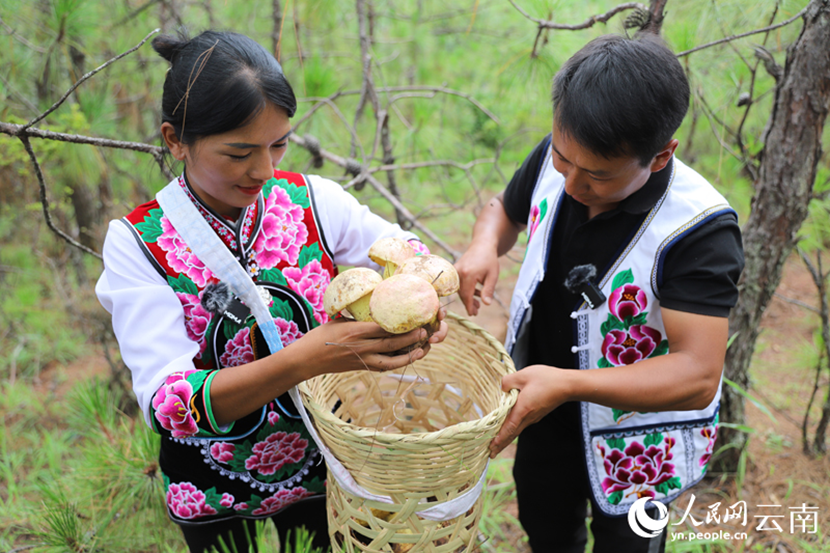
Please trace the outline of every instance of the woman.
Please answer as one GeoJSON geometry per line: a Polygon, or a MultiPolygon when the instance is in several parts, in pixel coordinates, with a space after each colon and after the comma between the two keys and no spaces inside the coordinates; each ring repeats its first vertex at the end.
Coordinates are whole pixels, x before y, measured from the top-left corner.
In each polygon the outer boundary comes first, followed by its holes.
{"type": "MultiPolygon", "coordinates": [[[[325,465],[285,391],[302,381],[323,373],[362,369],[387,370],[402,367],[426,354],[429,344],[406,355],[384,355],[416,343],[424,334],[423,329],[397,336],[388,334],[372,323],[328,321],[321,297],[338,264],[368,265],[367,250],[378,237],[399,236],[422,248],[416,237],[370,213],[336,183],[317,177],[275,170],[285,153],[297,102],[278,62],[261,46],[243,35],[208,31],[190,40],[161,36],[154,38],[152,47],[171,64],[163,89],[161,134],[173,158],[184,162],[185,172],[168,186],[181,187],[212,229],[262,291],[285,347],[271,354],[250,311],[191,249],[155,199],[138,207],[123,219],[110,224],[103,251],[105,269],[95,289],[101,302],[111,314],[124,361],[132,371],[134,390],[147,424],[163,435],[160,458],[169,515],[181,527],[190,550],[200,552],[230,538],[244,552],[256,518],[272,518],[283,542],[289,529],[302,524],[315,533],[315,546],[328,546],[324,497],[325,465]]],[[[430,342],[441,341],[447,332],[444,322],[430,342]]]]}

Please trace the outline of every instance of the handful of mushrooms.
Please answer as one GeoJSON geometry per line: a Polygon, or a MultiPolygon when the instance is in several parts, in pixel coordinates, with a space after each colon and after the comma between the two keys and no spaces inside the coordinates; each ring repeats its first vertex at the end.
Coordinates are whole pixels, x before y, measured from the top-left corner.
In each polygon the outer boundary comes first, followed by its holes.
{"type": "Polygon", "coordinates": [[[331,281],[324,295],[324,307],[330,318],[338,314],[360,321],[373,321],[389,333],[402,334],[420,327],[427,329],[427,340],[438,328],[439,297],[451,295],[459,289],[459,279],[452,263],[436,255],[418,255],[407,241],[396,238],[383,238],[374,243],[368,253],[369,257],[384,268],[383,277],[371,269],[353,268],[341,273],[331,281]]]}

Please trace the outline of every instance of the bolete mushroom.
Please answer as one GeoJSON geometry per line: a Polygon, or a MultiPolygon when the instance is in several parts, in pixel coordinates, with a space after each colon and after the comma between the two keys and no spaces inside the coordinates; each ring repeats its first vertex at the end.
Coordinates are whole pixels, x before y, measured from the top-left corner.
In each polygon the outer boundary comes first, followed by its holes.
{"type": "Polygon", "coordinates": [[[432,254],[413,256],[405,261],[399,266],[396,274],[409,274],[420,277],[432,284],[439,297],[443,297],[448,296],[458,291],[460,284],[457,272],[452,264],[445,259],[437,255],[432,254]]]}
{"type": "Polygon", "coordinates": [[[370,298],[374,289],[384,279],[376,272],[367,268],[353,268],[338,274],[329,284],[323,296],[324,308],[329,317],[333,317],[338,313],[346,311],[355,319],[359,321],[371,321],[369,306],[370,298]]]}
{"type": "Polygon", "coordinates": [[[437,294],[432,286],[422,278],[406,274],[391,276],[376,286],[370,301],[370,311],[373,320],[386,331],[395,334],[402,334],[423,326],[429,335],[433,334],[439,327],[438,314],[440,303],[437,294]]]}
{"type": "Polygon", "coordinates": [[[394,274],[400,264],[407,259],[415,256],[415,250],[407,241],[400,238],[388,237],[377,240],[371,247],[368,253],[369,258],[379,265],[384,267],[383,278],[385,279],[394,274]]]}

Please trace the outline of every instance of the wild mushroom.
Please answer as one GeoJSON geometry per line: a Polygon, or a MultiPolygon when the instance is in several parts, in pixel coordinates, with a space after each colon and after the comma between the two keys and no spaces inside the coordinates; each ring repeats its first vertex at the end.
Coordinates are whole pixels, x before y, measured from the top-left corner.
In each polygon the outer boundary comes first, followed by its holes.
{"type": "Polygon", "coordinates": [[[332,280],[326,290],[323,297],[324,309],[329,316],[333,317],[338,313],[346,311],[355,319],[359,321],[370,321],[369,301],[373,291],[378,284],[382,282],[382,277],[376,272],[367,268],[353,268],[341,273],[332,280]]]}
{"type": "Polygon", "coordinates": [[[369,258],[376,263],[384,267],[383,278],[385,279],[394,274],[400,264],[405,260],[414,256],[416,252],[408,242],[399,238],[388,237],[377,240],[371,247],[368,253],[369,258]]]}
{"type": "Polygon", "coordinates": [[[458,291],[460,285],[458,275],[453,265],[445,259],[437,255],[430,254],[414,256],[404,261],[399,267],[396,274],[409,274],[420,277],[431,283],[439,297],[443,297],[448,296],[458,291]]]}
{"type": "Polygon", "coordinates": [[[437,294],[432,286],[422,278],[411,275],[392,275],[376,286],[370,301],[370,311],[373,320],[386,331],[395,334],[402,334],[423,326],[427,331],[428,336],[434,333],[439,327],[438,314],[440,304],[437,294]]]}

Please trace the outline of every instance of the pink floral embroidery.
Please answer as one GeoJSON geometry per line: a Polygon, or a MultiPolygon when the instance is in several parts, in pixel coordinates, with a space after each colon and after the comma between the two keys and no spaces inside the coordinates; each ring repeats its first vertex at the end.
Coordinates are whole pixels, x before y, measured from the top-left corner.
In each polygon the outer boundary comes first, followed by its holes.
{"type": "Polygon", "coordinates": [[[308,238],[308,231],[303,219],[303,208],[291,202],[289,195],[281,188],[275,186],[267,199],[265,205],[265,212],[262,220],[260,233],[254,244],[254,249],[257,255],[257,261],[260,269],[270,269],[277,266],[282,260],[290,264],[296,264],[300,250],[308,238]]]}
{"type": "Polygon", "coordinates": [[[190,410],[190,402],[193,395],[192,385],[186,380],[187,376],[196,372],[195,369],[170,375],[154,396],[152,403],[156,419],[164,429],[171,431],[173,438],[183,438],[195,435],[199,430],[190,410]]]}
{"type": "Polygon", "coordinates": [[[671,449],[675,442],[674,438],[665,437],[663,449],[652,444],[646,448],[640,443],[635,441],[629,444],[623,452],[615,448],[606,455],[605,447],[600,444],[597,445],[603,458],[605,471],[607,476],[602,483],[603,491],[608,495],[634,487],[627,495],[636,494],[638,498],[646,497],[655,498],[655,492],[651,489],[671,479],[674,475],[675,466],[669,462],[673,457],[671,449]]]}
{"type": "Polygon", "coordinates": [[[328,318],[323,305],[323,295],[331,279],[330,275],[316,258],[301,269],[294,267],[286,267],[283,272],[290,288],[297,292],[307,300],[312,307],[314,318],[321,324],[328,322],[328,318]]]}
{"type": "Polygon", "coordinates": [[[220,362],[223,367],[229,367],[242,365],[254,361],[254,353],[249,339],[250,329],[246,327],[239,330],[232,340],[225,343],[225,351],[220,357],[220,362]]]}
{"type": "Polygon", "coordinates": [[[244,503],[240,503],[233,506],[233,509],[237,511],[247,510],[248,508],[248,504],[243,502],[244,503]]]}
{"type": "Polygon", "coordinates": [[[166,216],[162,216],[160,221],[163,232],[156,241],[159,247],[166,252],[166,259],[171,269],[188,277],[200,288],[204,287],[214,274],[198,259],[168,220],[166,216]]]}
{"type": "Polygon", "coordinates": [[[601,347],[602,354],[609,363],[615,366],[630,365],[648,357],[662,340],[662,335],[657,329],[644,325],[633,325],[627,330],[611,330],[606,334],[601,347]]]}
{"type": "Polygon", "coordinates": [[[221,463],[229,463],[233,458],[235,449],[235,445],[225,442],[217,442],[211,445],[210,452],[211,456],[217,461],[221,463]]]}
{"type": "Polygon", "coordinates": [[[414,250],[416,254],[429,255],[430,251],[428,247],[422,242],[418,240],[412,239],[407,242],[411,245],[414,250]]]}
{"type": "Polygon", "coordinates": [[[284,489],[279,490],[278,492],[262,501],[260,507],[251,512],[254,515],[267,515],[272,514],[297,501],[314,494],[299,486],[290,490],[284,489]]]}
{"type": "Polygon", "coordinates": [[[279,317],[274,319],[274,321],[280,334],[281,339],[283,346],[287,346],[303,336],[303,332],[300,332],[298,325],[293,321],[287,321],[284,319],[279,317]]]}
{"type": "Polygon", "coordinates": [[[278,413],[274,411],[270,411],[267,416],[267,418],[269,425],[274,426],[280,419],[280,418],[278,413]]]}
{"type": "Polygon", "coordinates": [[[220,505],[226,508],[230,508],[233,506],[234,500],[234,496],[228,493],[223,493],[222,499],[220,501],[220,505]]]}
{"type": "Polygon", "coordinates": [[[540,216],[540,209],[538,205],[532,205],[530,213],[531,224],[528,233],[528,240],[529,242],[538,227],[541,219],[540,216]]]}
{"type": "Polygon", "coordinates": [[[184,519],[192,519],[205,516],[213,515],[218,512],[205,502],[205,494],[189,482],[183,482],[178,484],[170,484],[166,496],[167,504],[170,510],[178,517],[184,519]]]}
{"type": "Polygon", "coordinates": [[[253,453],[245,462],[246,469],[255,470],[263,475],[273,474],[285,465],[301,462],[304,457],[308,441],[300,437],[300,434],[295,432],[288,434],[284,430],[270,435],[263,441],[257,443],[253,448],[253,453]]]}
{"type": "Polygon", "coordinates": [[[631,284],[626,284],[612,291],[609,301],[609,308],[612,314],[624,322],[627,317],[635,317],[644,311],[647,305],[647,299],[645,294],[638,286],[631,284]]]}
{"type": "Polygon", "coordinates": [[[711,459],[713,452],[713,447],[716,440],[718,427],[716,426],[717,425],[703,428],[700,433],[704,437],[708,439],[708,443],[704,453],[699,460],[699,467],[706,467],[711,459]]]}
{"type": "Polygon", "coordinates": [[[176,292],[176,294],[183,306],[184,310],[186,330],[189,338],[199,344],[200,349],[196,357],[200,359],[206,347],[205,334],[208,326],[212,318],[213,314],[205,310],[200,303],[200,297],[195,295],[176,292]]]}

